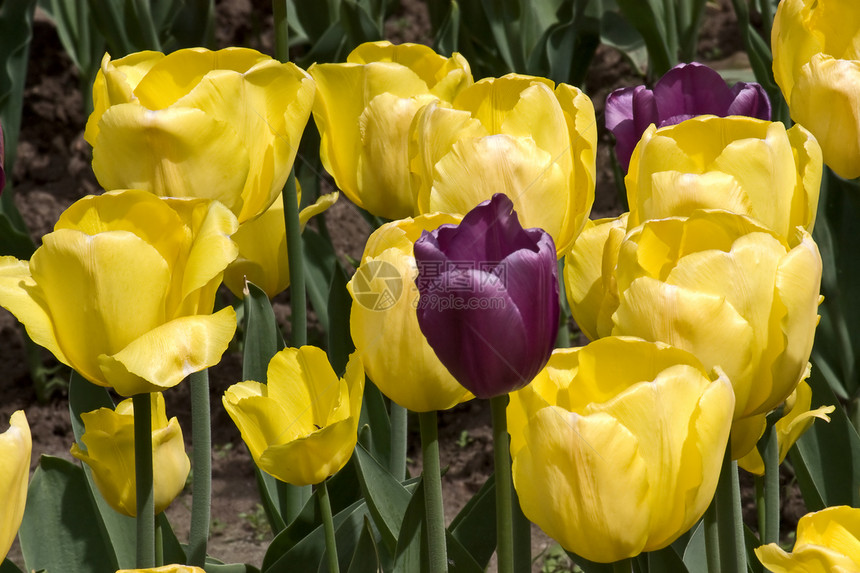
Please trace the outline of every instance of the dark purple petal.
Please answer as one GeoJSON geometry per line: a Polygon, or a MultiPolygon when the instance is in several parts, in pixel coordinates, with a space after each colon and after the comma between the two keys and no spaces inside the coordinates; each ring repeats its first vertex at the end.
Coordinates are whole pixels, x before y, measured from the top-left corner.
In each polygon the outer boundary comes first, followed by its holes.
{"type": "Polygon", "coordinates": [[[612,132],[616,140],[615,152],[622,167],[626,172],[633,151],[641,136],[650,123],[657,121],[657,111],[652,92],[643,86],[637,86],[632,88],[621,88],[614,91],[607,97],[605,109],[605,122],[607,129],[612,132]]]}
{"type": "Polygon", "coordinates": [[[667,72],[654,86],[654,94],[661,125],[669,125],[664,121],[671,117],[687,115],[709,115],[726,116],[732,101],[732,92],[718,73],[705,65],[693,62],[689,64],[679,64],[667,72]]]}
{"type": "Polygon", "coordinates": [[[466,214],[459,226],[445,226],[434,231],[439,247],[447,256],[450,261],[467,264],[477,262],[498,262],[514,251],[520,249],[536,249],[535,244],[524,231],[513,208],[513,203],[505,194],[497,193],[489,200],[481,203],[466,214]]]}
{"type": "Polygon", "coordinates": [[[643,86],[620,88],[613,91],[608,95],[605,104],[605,112],[604,119],[607,130],[614,132],[619,125],[625,122],[633,120],[633,95],[635,90],[640,90],[647,89],[643,86]]]}
{"type": "Polygon", "coordinates": [[[530,349],[526,342],[530,335],[518,309],[511,299],[501,279],[492,274],[475,270],[455,270],[441,282],[451,284],[469,283],[472,289],[455,289],[421,296],[417,310],[419,326],[441,362],[458,381],[478,397],[488,398],[510,392],[528,384],[537,372],[533,372],[535,359],[529,355],[530,349]]]}
{"type": "Polygon", "coordinates": [[[730,89],[734,99],[729,107],[726,115],[742,115],[770,121],[772,112],[770,100],[764,88],[759,83],[738,82],[730,89]]]}

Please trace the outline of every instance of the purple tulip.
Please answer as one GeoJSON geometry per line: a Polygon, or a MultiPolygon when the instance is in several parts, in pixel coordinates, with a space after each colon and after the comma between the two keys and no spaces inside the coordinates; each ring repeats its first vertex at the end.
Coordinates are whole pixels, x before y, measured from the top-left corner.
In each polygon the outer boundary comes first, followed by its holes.
{"type": "Polygon", "coordinates": [[[631,155],[642,134],[652,122],[658,127],[676,124],[699,115],[714,115],[722,117],[740,115],[766,120],[771,119],[771,105],[765,90],[757,83],[738,82],[730,88],[717,72],[705,65],[695,62],[687,64],[679,64],[667,72],[654,86],[653,91],[641,86],[617,89],[607,97],[605,109],[605,123],[616,139],[616,153],[623,170],[627,171],[631,155]]]}
{"type": "Polygon", "coordinates": [[[489,398],[507,393],[527,385],[546,364],[553,349],[558,327],[559,304],[556,251],[550,234],[539,228],[522,229],[509,197],[496,193],[491,200],[483,202],[467,214],[459,225],[444,225],[417,240],[413,249],[419,272],[416,282],[420,295],[417,311],[419,327],[440,360],[460,383],[478,397],[489,398]]]}

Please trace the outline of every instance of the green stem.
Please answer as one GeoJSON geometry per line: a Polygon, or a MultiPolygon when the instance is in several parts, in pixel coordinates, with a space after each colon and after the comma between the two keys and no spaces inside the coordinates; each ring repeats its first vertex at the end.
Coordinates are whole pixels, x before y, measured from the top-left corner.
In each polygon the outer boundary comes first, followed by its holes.
{"type": "Polygon", "coordinates": [[[284,63],[289,62],[289,31],[287,13],[287,0],[273,0],[272,4],[273,8],[274,27],[275,37],[275,58],[284,63]]]}
{"type": "Polygon", "coordinates": [[[613,573],[632,573],[632,560],[629,558],[612,563],[612,569],[613,573]]]}
{"type": "Polygon", "coordinates": [[[707,566],[708,573],[720,573],[719,537],[719,531],[717,521],[716,496],[707,509],[704,516],[703,521],[707,566]]]}
{"type": "Polygon", "coordinates": [[[765,516],[764,529],[760,532],[762,536],[761,540],[762,544],[779,543],[780,517],[780,496],[779,473],[779,446],[775,428],[771,427],[764,454],[764,463],[765,467],[764,486],[765,516]]]}
{"type": "Polygon", "coordinates": [[[204,567],[209,534],[211,503],[211,425],[208,368],[189,375],[192,422],[192,460],[193,464],[191,521],[190,525],[188,549],[188,565],[204,567]]]}
{"type": "Polygon", "coordinates": [[[132,10],[134,14],[134,20],[139,23],[146,44],[145,48],[156,51],[162,51],[161,45],[151,11],[150,4],[150,0],[134,0],[131,5],[132,10]]]}
{"type": "Polygon", "coordinates": [[[513,573],[513,543],[511,498],[512,498],[512,482],[509,440],[507,431],[506,408],[509,397],[505,394],[490,399],[493,427],[496,504],[497,530],[497,551],[498,573],[513,573]]]}
{"type": "Polygon", "coordinates": [[[391,401],[390,406],[390,440],[391,444],[390,463],[390,470],[393,476],[399,481],[403,481],[406,476],[407,431],[407,423],[408,413],[407,409],[391,401]]]}
{"type": "Polygon", "coordinates": [[[322,481],[317,487],[318,500],[324,528],[325,536],[326,553],[328,561],[329,573],[339,573],[339,567],[335,534],[331,507],[327,488],[326,481],[322,481]]]}
{"type": "Polygon", "coordinates": [[[528,571],[531,567],[531,523],[525,516],[522,511],[516,491],[512,487],[512,518],[514,553],[514,569],[517,571],[528,571]]]}
{"type": "Polygon", "coordinates": [[[155,525],[153,483],[152,439],[151,424],[151,395],[147,393],[133,395],[134,423],[135,466],[136,492],[136,534],[137,538],[136,555],[136,568],[149,568],[155,565],[155,525]]]}
{"type": "Polygon", "coordinates": [[[444,512],[442,494],[440,461],[439,454],[437,415],[436,411],[419,413],[419,418],[423,460],[423,478],[430,573],[444,573],[448,571],[444,512]]]}
{"type": "Polygon", "coordinates": [[[721,571],[725,573],[745,573],[746,569],[745,549],[740,502],[740,492],[737,465],[731,458],[731,446],[729,445],[725,454],[717,487],[715,498],[717,513],[717,523],[719,531],[719,548],[721,571]]]}
{"type": "Polygon", "coordinates": [[[766,522],[767,518],[766,513],[765,484],[764,477],[756,475],[754,479],[755,489],[755,493],[757,520],[759,536],[763,543],[767,527],[766,522]]]}
{"type": "Polygon", "coordinates": [[[155,566],[160,567],[164,565],[163,544],[163,531],[162,520],[156,517],[155,522],[155,566]]]}
{"type": "Polygon", "coordinates": [[[301,347],[307,343],[307,322],[306,297],[302,240],[299,216],[296,183],[294,171],[292,169],[283,192],[284,212],[285,220],[290,278],[292,346],[301,347]]]}

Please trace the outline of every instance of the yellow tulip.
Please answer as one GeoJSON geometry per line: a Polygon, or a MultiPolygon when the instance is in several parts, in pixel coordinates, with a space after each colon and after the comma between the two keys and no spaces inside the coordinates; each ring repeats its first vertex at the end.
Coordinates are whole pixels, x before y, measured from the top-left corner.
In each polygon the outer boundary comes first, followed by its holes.
{"type": "Polygon", "coordinates": [[[117,571],[116,573],[206,573],[203,569],[197,567],[173,564],[160,567],[143,569],[126,569],[117,571]]]}
{"type": "Polygon", "coordinates": [[[10,428],[0,434],[0,498],[2,502],[0,512],[0,564],[6,556],[15,538],[23,518],[28,486],[32,444],[30,429],[24,412],[20,410],[13,413],[10,420],[10,428]]]}
{"type": "Polygon", "coordinates": [[[625,181],[630,208],[629,227],[633,228],[647,220],[675,216],[687,216],[697,209],[722,209],[750,216],[785,238],[793,236],[798,225],[811,233],[816,216],[822,171],[821,148],[809,132],[797,125],[786,131],[782,123],[765,121],[743,116],[725,117],[699,116],[673,126],[657,129],[653,125],[646,130],[633,153],[625,181]]]}
{"type": "MultiPolygon", "coordinates": [[[[289,265],[283,203],[283,198],[280,196],[264,214],[257,218],[242,224],[232,237],[238,248],[239,255],[226,269],[224,275],[224,284],[238,297],[243,299],[246,280],[261,288],[271,298],[284,291],[290,284],[289,265]]],[[[302,230],[310,218],[325,211],[337,200],[338,194],[332,193],[320,197],[314,204],[307,207],[300,212],[299,219],[302,230]]]]}
{"type": "Polygon", "coordinates": [[[775,79],[788,103],[792,119],[807,128],[818,140],[822,148],[825,163],[843,178],[854,178],[860,176],[860,95],[856,88],[860,80],[860,6],[852,0],[783,0],[777,10],[772,29],[773,70],[775,79]]]}
{"type": "Polygon", "coordinates": [[[85,138],[93,147],[93,170],[104,189],[141,188],[161,196],[210,198],[220,200],[243,222],[262,214],[281,192],[294,161],[300,138],[310,115],[315,93],[314,81],[293,63],[281,63],[257,51],[244,48],[229,48],[214,52],[200,48],[179,50],[167,55],[157,52],[139,52],[112,62],[109,54],[104,57],[93,88],[94,111],[87,123],[85,138]]]}
{"type": "Polygon", "coordinates": [[[350,315],[351,336],[369,377],[385,395],[402,407],[418,412],[445,410],[473,397],[471,393],[458,383],[439,360],[419,328],[416,310],[419,294],[415,281],[418,273],[413,251],[414,243],[424,231],[430,231],[444,224],[456,224],[460,219],[450,215],[434,214],[391,222],[380,227],[368,239],[359,268],[346,286],[353,300],[350,315]]]}
{"type": "Polygon", "coordinates": [[[528,386],[512,394],[507,411],[513,463],[513,480],[524,514],[568,550],[596,562],[611,562],[666,547],[696,523],[709,505],[714,494],[730,430],[734,400],[730,381],[719,371],[709,377],[694,356],[680,349],[636,339],[607,337],[580,348],[555,350],[545,370],[528,386]]]}
{"type": "MultiPolygon", "coordinates": [[[[794,444],[812,425],[816,418],[829,422],[829,414],[835,410],[835,405],[824,406],[811,410],[812,389],[804,379],[786,400],[781,418],[774,425],[779,450],[778,455],[780,465],[794,444]]],[[[738,464],[747,471],[762,476],[765,472],[764,463],[758,449],[754,447],[746,455],[738,460],[738,464]]],[[[758,419],[758,423],[752,422],[750,426],[758,426],[760,430],[752,433],[751,440],[754,435],[756,444],[763,433],[766,425],[765,414],[760,414],[749,419],[758,419]]],[[[744,450],[744,446],[734,447],[735,439],[745,441],[744,437],[740,436],[736,438],[738,428],[734,427],[732,437],[733,449],[744,450]]]]}
{"type": "Polygon", "coordinates": [[[356,354],[351,355],[343,378],[338,379],[323,350],[309,345],[298,348],[287,348],[277,353],[269,363],[266,385],[252,380],[234,384],[225,392],[222,401],[228,413],[235,423],[259,468],[282,481],[295,485],[318,484],[338,471],[347,463],[357,442],[357,431],[364,386],[364,373],[361,362],[356,354]]]}
{"type": "Polygon", "coordinates": [[[397,219],[417,214],[411,189],[408,155],[409,127],[417,111],[427,103],[439,101],[450,102],[464,88],[473,82],[468,63],[459,53],[445,59],[426,46],[415,44],[394,45],[388,42],[369,42],[360,45],[348,56],[346,64],[313,64],[308,71],[317,83],[318,95],[313,107],[313,115],[321,137],[320,157],[327,171],[332,174],[338,187],[358,206],[378,216],[397,219]]]}
{"type": "Polygon", "coordinates": [[[63,213],[52,232],[45,236],[29,263],[10,257],[0,258],[0,305],[8,309],[24,324],[31,338],[96,385],[112,387],[123,396],[172,388],[190,374],[218,363],[236,329],[235,313],[230,306],[212,314],[215,296],[224,269],[237,255],[236,247],[229,237],[238,227],[235,216],[220,203],[199,199],[162,199],[141,190],[127,190],[82,198],[63,213]]]}
{"type": "Polygon", "coordinates": [[[596,139],[597,135],[593,105],[588,97],[576,88],[563,83],[556,86],[548,79],[512,74],[499,78],[486,78],[462,91],[450,106],[431,104],[421,110],[413,125],[411,158],[419,212],[444,212],[463,215],[496,193],[504,193],[511,199],[523,227],[541,227],[553,237],[559,256],[566,251],[584,226],[594,200],[596,139]]]}
{"type": "MultiPolygon", "coordinates": [[[[75,443],[71,448],[72,455],[88,465],[92,471],[94,481],[103,497],[113,509],[122,514],[134,517],[137,513],[134,435],[134,411],[131,398],[118,403],[115,410],[103,408],[80,415],[86,430],[81,439],[86,449],[75,443]]],[[[185,451],[182,431],[176,418],[167,419],[163,395],[158,392],[150,393],[154,476],[154,501],[156,514],[163,512],[183,489],[190,470],[190,462],[185,451]]]]}
{"type": "Polygon", "coordinates": [[[588,220],[584,229],[574,242],[564,261],[564,282],[566,294],[573,317],[581,331],[591,340],[608,335],[612,327],[611,316],[618,304],[615,286],[614,269],[617,262],[618,249],[626,233],[628,212],[617,217],[592,221],[588,220]]]}
{"type": "Polygon", "coordinates": [[[755,553],[763,565],[772,573],[791,573],[801,571],[805,573],[851,573],[860,571],[860,509],[846,506],[833,506],[820,511],[806,514],[798,522],[795,544],[792,553],[787,553],[774,543],[756,548],[755,553]]]}
{"type": "MultiPolygon", "coordinates": [[[[817,246],[807,232],[799,228],[791,243],[748,217],[724,211],[696,211],[688,218],[671,218],[649,221],[630,231],[620,246],[615,274],[619,304],[612,316],[612,334],[634,336],[667,343],[694,353],[708,369],[719,365],[731,381],[736,394],[735,419],[769,412],[789,396],[805,374],[817,322],[822,263],[817,246]]],[[[734,451],[738,457],[746,451],[734,451]]]]}

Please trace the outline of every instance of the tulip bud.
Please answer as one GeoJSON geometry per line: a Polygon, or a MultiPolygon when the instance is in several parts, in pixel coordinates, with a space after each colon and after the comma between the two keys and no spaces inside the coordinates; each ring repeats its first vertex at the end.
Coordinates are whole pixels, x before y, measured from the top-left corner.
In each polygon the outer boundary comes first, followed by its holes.
{"type": "Polygon", "coordinates": [[[653,123],[657,128],[676,124],[699,115],[713,115],[721,117],[740,115],[766,120],[771,119],[771,107],[769,99],[762,86],[756,83],[738,82],[730,88],[718,73],[705,65],[695,62],[678,64],[656,82],[652,91],[643,86],[621,88],[614,91],[607,97],[605,109],[606,128],[616,137],[616,153],[623,170],[627,171],[632,152],[644,131],[653,123]]]}
{"type": "Polygon", "coordinates": [[[13,413],[10,420],[10,428],[0,434],[0,485],[0,563],[5,559],[19,528],[23,518],[28,486],[32,444],[30,429],[24,412],[19,410],[13,413]]]}
{"type": "Polygon", "coordinates": [[[349,460],[357,442],[357,431],[365,379],[360,359],[354,353],[350,358],[343,378],[338,379],[322,349],[310,346],[286,348],[275,354],[268,366],[266,385],[252,380],[231,385],[222,398],[223,405],[238,428],[258,468],[285,482],[300,486],[320,483],[341,469],[349,460]]]}
{"type": "Polygon", "coordinates": [[[559,311],[557,265],[553,240],[542,228],[522,229],[509,197],[498,194],[470,211],[459,225],[444,225],[422,236],[415,244],[415,256],[418,267],[417,287],[421,295],[418,304],[418,324],[440,360],[459,382],[478,397],[491,398],[523,387],[543,368],[554,346],[558,328],[559,311]]]}
{"type": "Polygon", "coordinates": [[[524,514],[565,548],[595,562],[611,562],[666,547],[700,520],[715,492],[731,425],[734,400],[731,384],[720,370],[708,375],[698,360],[688,352],[659,343],[649,343],[639,339],[607,337],[580,348],[555,350],[547,365],[530,385],[512,394],[507,411],[510,430],[513,480],[524,514]]]}
{"type": "MultiPolygon", "coordinates": [[[[71,448],[72,455],[88,465],[92,469],[94,482],[104,498],[115,511],[133,517],[137,514],[134,433],[134,410],[131,398],[118,403],[115,410],[103,408],[80,415],[86,429],[81,439],[86,449],[75,443],[71,448]]],[[[151,413],[153,458],[154,476],[154,501],[156,514],[163,512],[184,488],[190,469],[190,462],[185,451],[182,431],[176,418],[167,419],[163,395],[157,392],[150,394],[152,408],[151,413]]]]}
{"type": "Polygon", "coordinates": [[[798,521],[795,544],[792,552],[788,553],[774,543],[759,547],[754,550],[761,563],[772,573],[792,573],[800,571],[811,573],[823,573],[860,571],[860,554],[857,549],[860,545],[860,509],[846,506],[832,506],[820,511],[806,514],[798,521]]]}

